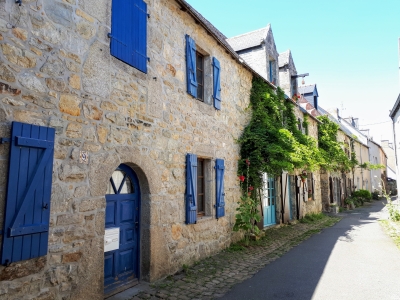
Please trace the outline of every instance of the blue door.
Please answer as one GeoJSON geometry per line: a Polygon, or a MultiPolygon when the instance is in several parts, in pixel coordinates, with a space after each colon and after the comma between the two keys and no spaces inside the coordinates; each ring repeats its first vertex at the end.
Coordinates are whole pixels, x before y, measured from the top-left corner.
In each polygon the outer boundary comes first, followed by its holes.
{"type": "Polygon", "coordinates": [[[104,280],[105,294],[109,294],[116,291],[122,290],[126,286],[127,288],[134,284],[139,279],[139,270],[140,266],[139,262],[140,204],[140,191],[139,182],[137,177],[133,170],[126,165],[122,164],[113,173],[108,185],[106,197],[106,206],[105,229],[115,228],[119,228],[120,232],[119,243],[119,249],[105,252],[104,257],[104,280]]]}
{"type": "Polygon", "coordinates": [[[268,226],[276,224],[275,205],[276,207],[276,195],[275,182],[274,177],[270,177],[265,174],[263,175],[264,185],[263,207],[264,217],[264,226],[268,226]]]}

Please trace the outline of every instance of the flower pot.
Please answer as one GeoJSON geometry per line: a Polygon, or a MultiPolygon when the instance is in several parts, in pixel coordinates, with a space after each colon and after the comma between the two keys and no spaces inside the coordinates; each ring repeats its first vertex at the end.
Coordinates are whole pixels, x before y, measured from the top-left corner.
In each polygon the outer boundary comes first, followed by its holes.
{"type": "Polygon", "coordinates": [[[335,213],[335,214],[339,213],[339,207],[337,206],[331,206],[330,208],[330,212],[335,213]]]}

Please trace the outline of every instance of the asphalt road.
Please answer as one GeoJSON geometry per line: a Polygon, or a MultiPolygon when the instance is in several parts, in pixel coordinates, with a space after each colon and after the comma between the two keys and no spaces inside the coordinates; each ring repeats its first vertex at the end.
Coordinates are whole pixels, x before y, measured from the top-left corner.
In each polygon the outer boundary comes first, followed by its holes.
{"type": "Polygon", "coordinates": [[[345,217],[334,226],[326,229],[297,246],[280,258],[268,265],[253,277],[233,287],[231,291],[220,299],[238,300],[269,299],[294,299],[339,300],[343,299],[360,300],[376,299],[383,300],[400,300],[400,251],[385,233],[377,220],[387,215],[382,202],[372,202],[372,205],[341,214],[345,217]]]}

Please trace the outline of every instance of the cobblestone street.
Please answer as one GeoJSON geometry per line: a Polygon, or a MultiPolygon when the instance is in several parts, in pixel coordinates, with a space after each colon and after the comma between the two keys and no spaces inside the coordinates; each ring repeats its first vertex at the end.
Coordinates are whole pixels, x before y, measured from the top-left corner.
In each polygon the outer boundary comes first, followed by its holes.
{"type": "Polygon", "coordinates": [[[310,223],[301,223],[268,229],[265,235],[261,240],[251,242],[250,247],[244,247],[239,244],[234,245],[218,254],[201,261],[190,267],[184,266],[184,270],[180,273],[166,278],[151,285],[143,291],[133,297],[126,296],[122,293],[108,299],[115,300],[130,299],[134,300],[143,299],[212,299],[221,297],[226,293],[235,285],[251,277],[266,265],[275,260],[306,239],[327,227],[331,226],[341,219],[338,217],[325,217],[310,223]]]}

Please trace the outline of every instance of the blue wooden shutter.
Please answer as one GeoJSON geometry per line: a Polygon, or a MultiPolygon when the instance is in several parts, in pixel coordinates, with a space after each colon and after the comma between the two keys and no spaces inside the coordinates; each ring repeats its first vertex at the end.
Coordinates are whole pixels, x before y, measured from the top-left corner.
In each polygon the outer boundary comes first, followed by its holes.
{"type": "Polygon", "coordinates": [[[196,98],[197,98],[197,88],[198,86],[196,74],[196,45],[194,40],[188,35],[186,35],[186,53],[187,85],[187,90],[189,94],[196,98]]]}
{"type": "Polygon", "coordinates": [[[1,263],[5,264],[47,255],[50,206],[55,129],[51,128],[21,123],[13,121],[11,134],[8,181],[5,211],[1,263]]]}
{"type": "Polygon", "coordinates": [[[124,0],[113,0],[112,5],[111,32],[110,36],[111,40],[111,55],[112,55],[130,65],[147,74],[147,16],[147,4],[142,0],[132,0],[128,1],[124,0]]]}
{"type": "Polygon", "coordinates": [[[225,195],[224,190],[224,171],[225,169],[224,164],[224,160],[222,159],[216,159],[216,163],[215,167],[216,171],[216,217],[217,219],[221,217],[225,216],[225,203],[224,199],[225,195]]]}
{"type": "Polygon", "coordinates": [[[197,156],[194,154],[187,154],[186,159],[186,193],[185,197],[186,205],[186,224],[192,224],[196,223],[197,219],[197,156]]]}
{"type": "Polygon", "coordinates": [[[214,107],[219,110],[221,109],[221,91],[220,74],[221,70],[220,63],[214,56],[213,58],[213,91],[214,107]]]}

